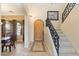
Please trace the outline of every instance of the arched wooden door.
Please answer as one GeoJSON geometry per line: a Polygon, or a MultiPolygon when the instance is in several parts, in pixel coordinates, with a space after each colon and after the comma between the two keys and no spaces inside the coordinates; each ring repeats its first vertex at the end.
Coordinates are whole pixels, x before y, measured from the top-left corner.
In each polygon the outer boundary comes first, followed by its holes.
{"type": "Polygon", "coordinates": [[[39,19],[35,21],[34,26],[34,40],[37,41],[42,41],[44,38],[43,39],[44,35],[44,24],[42,20],[39,19]]]}
{"type": "Polygon", "coordinates": [[[38,19],[34,22],[34,40],[33,44],[31,48],[31,51],[35,51],[36,52],[41,51],[39,52],[44,51],[45,51],[44,42],[44,22],[42,20],[38,19]]]}

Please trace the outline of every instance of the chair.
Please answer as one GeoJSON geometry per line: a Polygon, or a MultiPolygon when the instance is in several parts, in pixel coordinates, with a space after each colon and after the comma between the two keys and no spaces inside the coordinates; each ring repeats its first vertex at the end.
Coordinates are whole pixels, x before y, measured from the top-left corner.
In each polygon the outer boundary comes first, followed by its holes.
{"type": "Polygon", "coordinates": [[[6,47],[6,51],[8,46],[10,53],[11,51],[11,40],[9,39],[5,40],[1,40],[2,52],[4,51],[4,47],[6,47]]]}
{"type": "Polygon", "coordinates": [[[12,45],[15,49],[16,48],[15,43],[16,41],[14,35],[11,35],[11,47],[12,45]]]}

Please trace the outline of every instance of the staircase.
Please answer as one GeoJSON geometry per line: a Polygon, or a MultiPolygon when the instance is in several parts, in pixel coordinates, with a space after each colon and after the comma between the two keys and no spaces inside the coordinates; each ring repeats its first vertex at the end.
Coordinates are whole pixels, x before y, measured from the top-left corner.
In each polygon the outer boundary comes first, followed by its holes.
{"type": "Polygon", "coordinates": [[[56,29],[57,32],[60,38],[59,41],[60,46],[59,49],[59,55],[62,56],[77,56],[77,54],[71,43],[61,30],[62,29],[56,29]]]}

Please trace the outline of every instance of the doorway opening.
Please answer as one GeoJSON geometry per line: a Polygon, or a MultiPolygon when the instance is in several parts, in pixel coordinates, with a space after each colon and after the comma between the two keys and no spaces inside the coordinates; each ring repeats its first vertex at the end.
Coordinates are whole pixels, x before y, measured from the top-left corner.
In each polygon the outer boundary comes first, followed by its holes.
{"type": "Polygon", "coordinates": [[[24,22],[23,24],[24,21],[24,20],[20,22],[17,21],[16,27],[17,39],[18,44],[19,43],[23,43],[24,41],[24,37],[23,39],[24,33],[24,22]]]}
{"type": "MultiPolygon", "coordinates": [[[[23,39],[24,35],[24,16],[19,16],[13,15],[9,16],[5,15],[7,16],[1,16],[1,24],[2,22],[1,29],[1,44],[2,52],[5,52],[7,50],[11,51],[9,52],[13,51],[13,48],[14,50],[17,46],[18,45],[22,45],[23,47],[24,41],[24,37],[23,39]]],[[[6,52],[6,53],[7,53],[8,52],[6,52]]]]}

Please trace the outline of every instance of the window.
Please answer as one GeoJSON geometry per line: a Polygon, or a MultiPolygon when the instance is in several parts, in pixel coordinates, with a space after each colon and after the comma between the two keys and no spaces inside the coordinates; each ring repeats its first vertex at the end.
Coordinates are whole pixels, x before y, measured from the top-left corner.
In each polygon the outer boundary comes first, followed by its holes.
{"type": "Polygon", "coordinates": [[[21,25],[18,21],[17,23],[17,35],[20,35],[21,33],[21,25]]]}
{"type": "Polygon", "coordinates": [[[7,35],[11,35],[12,31],[12,24],[8,21],[6,21],[5,26],[5,34],[7,35]]]}

